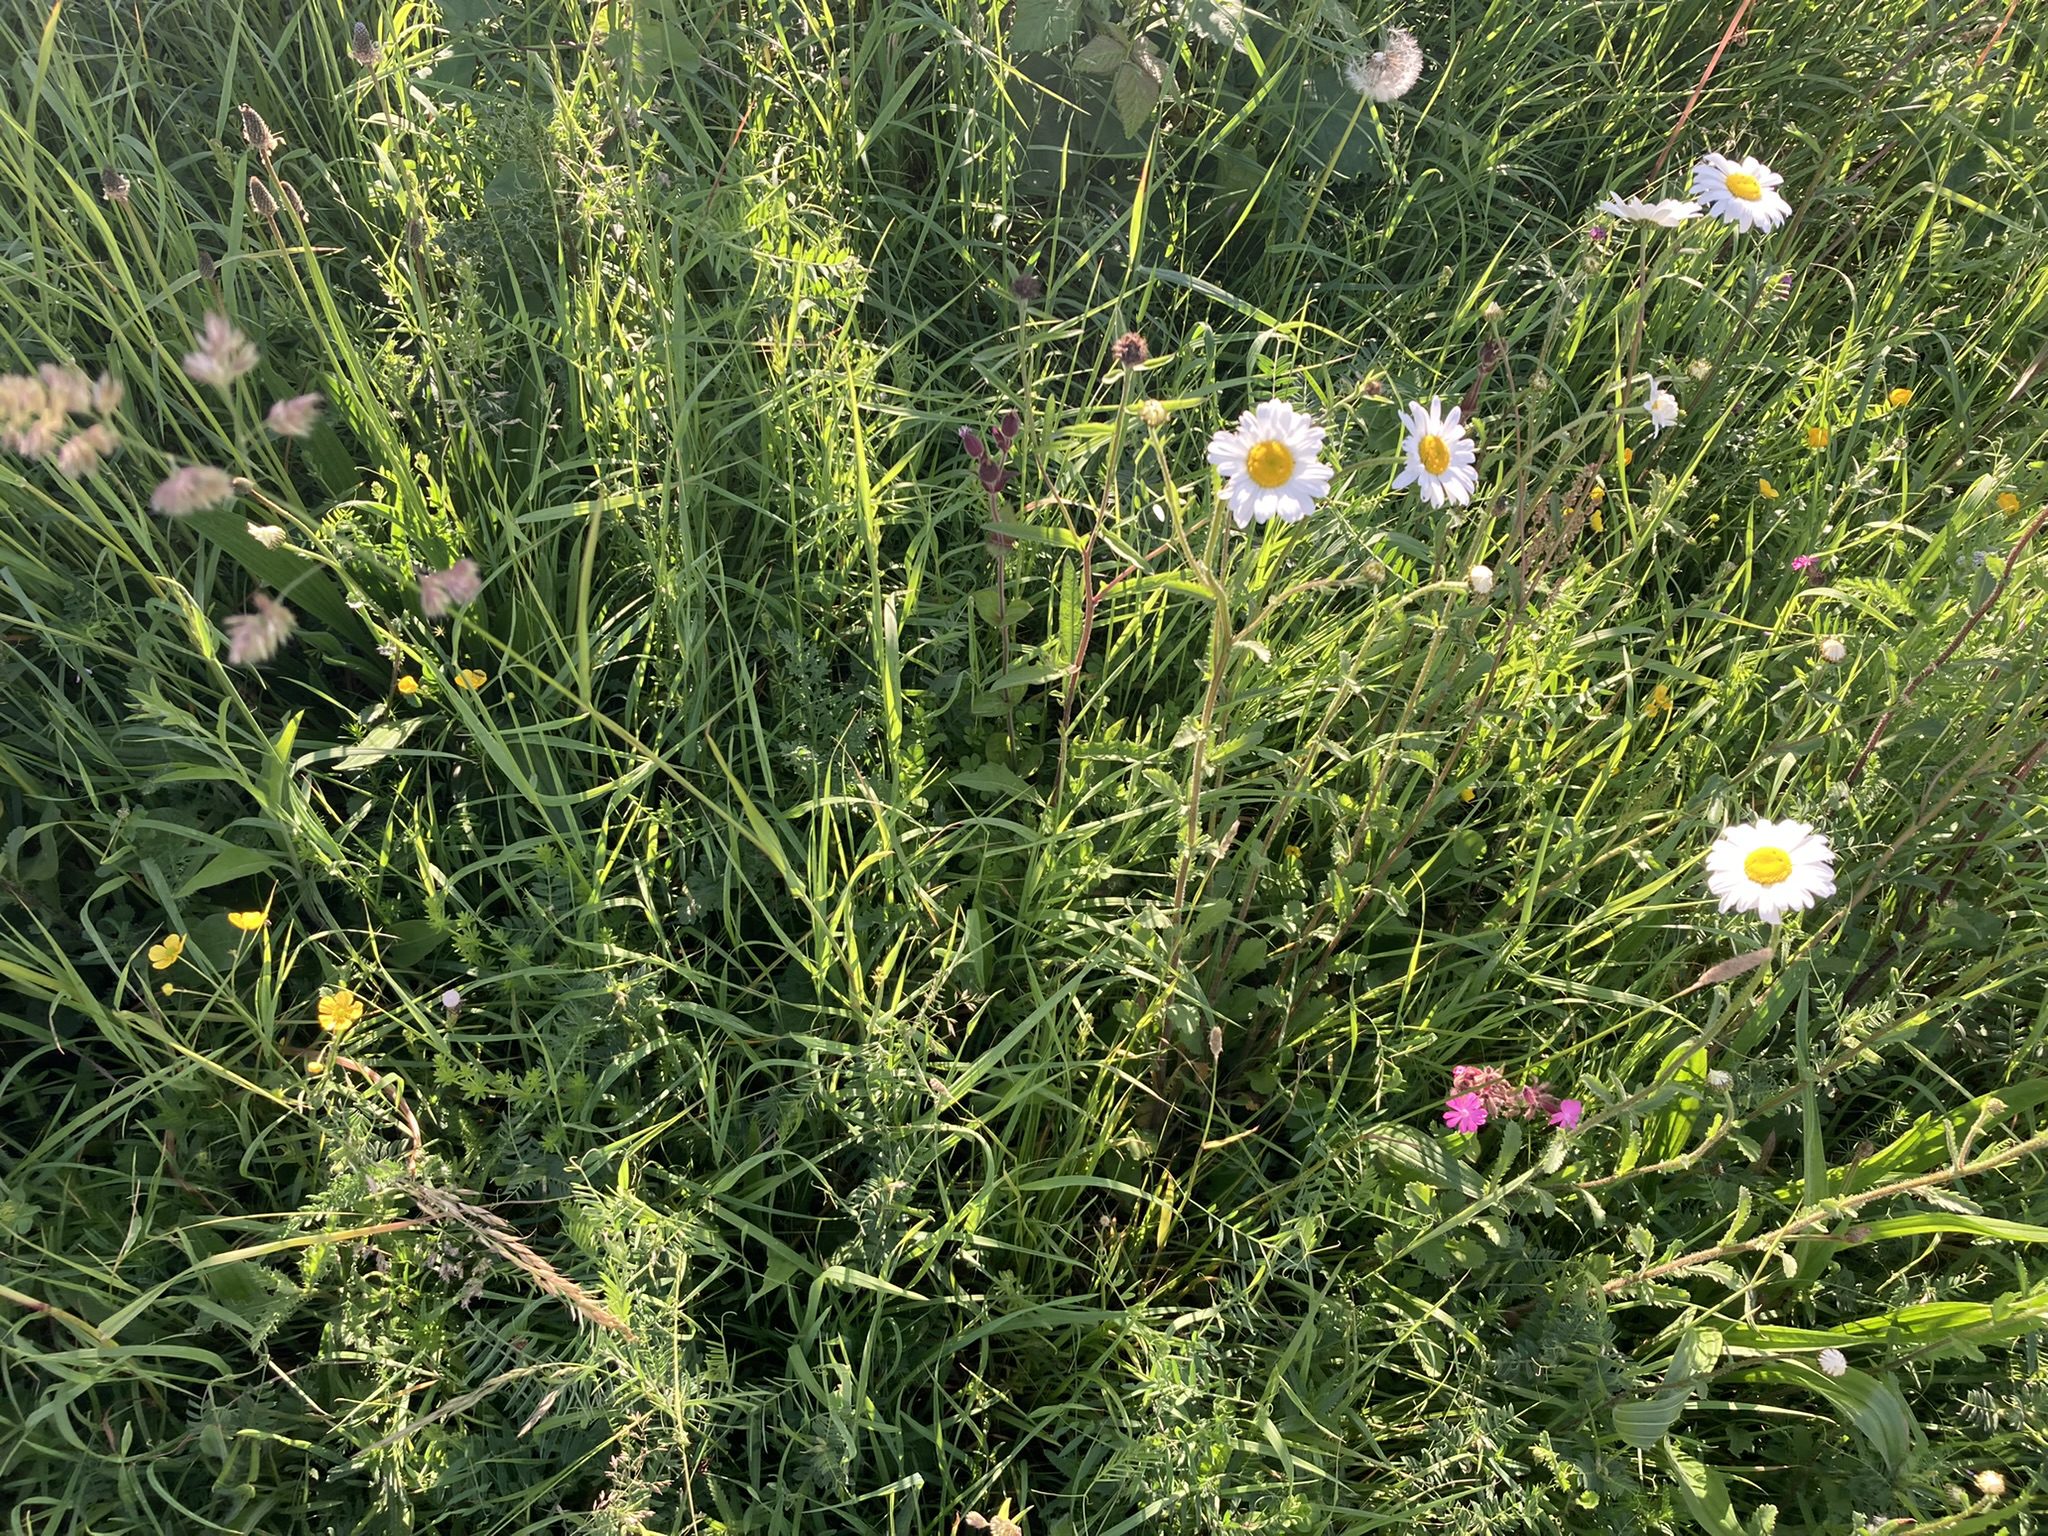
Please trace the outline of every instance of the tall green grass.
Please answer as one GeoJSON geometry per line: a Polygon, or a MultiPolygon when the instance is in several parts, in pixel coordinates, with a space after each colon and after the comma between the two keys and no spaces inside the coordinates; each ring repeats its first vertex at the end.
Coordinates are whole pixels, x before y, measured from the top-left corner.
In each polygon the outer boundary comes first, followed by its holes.
{"type": "Polygon", "coordinates": [[[265,0],[49,8],[7,0],[0,134],[0,372],[65,361],[124,380],[123,455],[85,480],[0,458],[0,1501],[12,1532],[927,1532],[1015,1518],[1026,1532],[1844,1531],[1894,1518],[1949,1532],[2033,1529],[2048,1396],[2039,1351],[2047,1023],[2040,546],[2048,289],[2040,17],[1982,4],[1733,7],[1686,1],[1358,15],[1289,3],[1219,43],[1212,8],[1080,16],[1144,29],[1172,84],[1135,138],[1067,46],[1022,54],[998,5],[443,4],[367,14],[379,59],[350,60],[351,12],[265,0]],[[1275,394],[1326,422],[1338,490],[1300,527],[1232,535],[1215,515],[1207,436],[1275,394]],[[1835,840],[1840,893],[1777,935],[1706,900],[1702,857],[1721,825],[1759,813],[1812,820],[1835,840]],[[1776,236],[1586,230],[1606,192],[1672,194],[1705,148],[1770,159],[1798,210],[1776,236]],[[1451,515],[1389,493],[1402,402],[1478,391],[1484,501],[1451,515]],[[1440,1113],[1455,1065],[1491,1064],[1587,1101],[1587,1125],[1447,1134],[1440,1113]],[[1431,62],[1412,96],[1373,108],[1342,87],[1342,58],[1384,20],[1412,27],[1431,62]],[[258,589],[284,594],[303,628],[272,666],[227,669],[218,626],[258,589]],[[229,466],[257,487],[225,513],[153,517],[150,487],[187,461],[229,466]],[[258,341],[262,367],[225,395],[178,365],[214,308],[258,341]],[[241,103],[269,121],[306,219],[251,211],[241,103]],[[956,439],[1015,408],[1014,483],[992,507],[956,439]],[[473,556],[489,580],[476,606],[428,624],[411,573],[473,556]],[[269,401],[320,389],[329,414],[303,444],[261,431],[269,401]],[[1685,417],[1653,442],[1631,370],[1673,381],[1685,417]],[[314,1022],[319,996],[349,987],[367,1011],[336,1040],[314,1022]],[[1127,375],[1108,345],[1134,328],[1153,358],[1127,375]]]}

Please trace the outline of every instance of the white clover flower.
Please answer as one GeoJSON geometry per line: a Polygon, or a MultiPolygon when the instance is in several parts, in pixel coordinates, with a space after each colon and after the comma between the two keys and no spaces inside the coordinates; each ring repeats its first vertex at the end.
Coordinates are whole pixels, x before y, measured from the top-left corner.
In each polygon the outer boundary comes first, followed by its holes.
{"type": "Polygon", "coordinates": [[[1651,420],[1653,437],[1660,436],[1663,431],[1676,425],[1679,418],[1679,406],[1675,396],[1667,389],[1661,386],[1653,375],[1649,381],[1649,392],[1643,407],[1651,420]]]}
{"type": "Polygon", "coordinates": [[[1708,153],[1693,168],[1691,190],[1711,214],[1743,232],[1775,230],[1791,216],[1790,204],[1775,190],[1784,179],[1761,162],[1749,156],[1737,161],[1716,153],[1708,153]]]}
{"type": "Polygon", "coordinates": [[[1620,221],[1648,223],[1659,227],[1674,228],[1700,216],[1704,210],[1697,202],[1675,199],[1666,199],[1653,202],[1639,198],[1610,195],[1597,205],[1600,211],[1620,221]]]}
{"type": "Polygon", "coordinates": [[[1708,885],[1722,912],[1751,911],[1773,926],[1788,912],[1804,910],[1836,892],[1832,850],[1827,838],[1805,822],[1760,820],[1725,827],[1707,854],[1708,885]]]}
{"type": "Polygon", "coordinates": [[[1482,563],[1472,565],[1467,574],[1467,585],[1472,594],[1483,597],[1491,593],[1494,589],[1496,582],[1495,574],[1490,567],[1482,563]]]}
{"type": "Polygon", "coordinates": [[[1237,429],[1217,431],[1209,445],[1206,457],[1224,479],[1223,495],[1239,528],[1276,518],[1291,524],[1306,518],[1317,500],[1329,492],[1333,472],[1318,459],[1326,430],[1292,406],[1275,399],[1242,414],[1237,429]]]}
{"type": "Polygon", "coordinates": [[[1823,1374],[1831,1378],[1839,1378],[1844,1376],[1849,1368],[1846,1357],[1840,1348],[1829,1347],[1821,1350],[1816,1357],[1816,1366],[1823,1374]]]}
{"type": "Polygon", "coordinates": [[[1433,507],[1469,504],[1477,487],[1476,448],[1461,422],[1461,407],[1455,406],[1445,413],[1440,396],[1426,406],[1412,401],[1403,414],[1405,466],[1392,484],[1395,491],[1415,484],[1423,501],[1433,507]]]}
{"type": "Polygon", "coordinates": [[[1424,61],[1419,45],[1411,33],[1401,27],[1388,29],[1384,48],[1369,54],[1353,58],[1343,67],[1346,80],[1355,91],[1375,102],[1388,103],[1405,95],[1419,80],[1424,61]]]}

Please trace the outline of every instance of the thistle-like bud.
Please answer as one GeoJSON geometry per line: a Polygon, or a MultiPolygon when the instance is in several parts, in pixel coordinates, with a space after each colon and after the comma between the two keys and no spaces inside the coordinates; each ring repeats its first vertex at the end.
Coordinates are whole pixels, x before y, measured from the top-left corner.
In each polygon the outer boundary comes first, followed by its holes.
{"type": "Polygon", "coordinates": [[[281,178],[278,182],[278,191],[286,204],[290,206],[296,218],[303,224],[307,219],[305,205],[293,184],[281,178]]]}

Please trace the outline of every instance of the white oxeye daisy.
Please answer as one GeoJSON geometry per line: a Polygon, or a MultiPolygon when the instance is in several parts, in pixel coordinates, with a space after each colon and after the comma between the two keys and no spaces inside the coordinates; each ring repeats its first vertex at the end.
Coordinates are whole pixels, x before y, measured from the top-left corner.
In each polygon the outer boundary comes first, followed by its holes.
{"type": "Polygon", "coordinates": [[[1455,405],[1445,414],[1440,397],[1432,399],[1428,407],[1412,401],[1403,415],[1405,466],[1393,482],[1394,491],[1416,485],[1423,500],[1434,508],[1446,504],[1469,505],[1477,486],[1476,449],[1461,423],[1461,409],[1455,405]]]}
{"type": "Polygon", "coordinates": [[[1618,220],[1629,222],[1643,222],[1666,228],[1674,228],[1702,214],[1703,210],[1697,202],[1675,199],[1666,199],[1654,202],[1639,198],[1610,195],[1597,205],[1600,211],[1618,220]]]}
{"type": "Polygon", "coordinates": [[[1711,214],[1741,231],[1771,232],[1791,217],[1791,206],[1776,190],[1784,179],[1760,161],[1748,156],[1738,161],[1716,153],[1708,153],[1693,168],[1691,190],[1711,214]]]}
{"type": "Polygon", "coordinates": [[[1326,431],[1308,416],[1282,401],[1269,401],[1241,415],[1236,430],[1219,430],[1208,445],[1207,458],[1224,480],[1223,494],[1239,528],[1277,518],[1289,523],[1301,521],[1330,489],[1333,471],[1317,459],[1326,431]]]}
{"type": "Polygon", "coordinates": [[[1759,820],[1724,828],[1707,855],[1708,886],[1723,911],[1751,911],[1773,926],[1781,922],[1786,913],[1806,909],[1836,892],[1832,850],[1827,838],[1805,822],[1759,820]]]}
{"type": "Polygon", "coordinates": [[[1653,437],[1660,436],[1663,430],[1675,426],[1679,418],[1679,405],[1674,395],[1653,377],[1649,381],[1649,391],[1644,407],[1652,423],[1653,437]]]}

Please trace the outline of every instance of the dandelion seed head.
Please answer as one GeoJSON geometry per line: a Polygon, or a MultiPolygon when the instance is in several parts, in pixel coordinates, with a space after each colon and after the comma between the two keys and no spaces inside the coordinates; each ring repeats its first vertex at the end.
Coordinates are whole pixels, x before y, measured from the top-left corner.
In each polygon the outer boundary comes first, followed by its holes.
{"type": "Polygon", "coordinates": [[[1475,564],[1468,570],[1466,581],[1468,588],[1473,595],[1484,597],[1488,595],[1494,590],[1496,583],[1495,572],[1486,564],[1475,564]]]}
{"type": "Polygon", "coordinates": [[[1846,1356],[1839,1348],[1829,1347],[1821,1350],[1816,1357],[1816,1366],[1823,1374],[1831,1378],[1841,1378],[1846,1374],[1848,1367],[1846,1356]]]}
{"type": "Polygon", "coordinates": [[[1403,97],[1419,80],[1424,61],[1423,54],[1414,36],[1404,28],[1394,27],[1387,31],[1384,45],[1380,50],[1351,59],[1344,67],[1345,80],[1359,94],[1374,102],[1387,103],[1403,97]]]}
{"type": "Polygon", "coordinates": [[[1820,641],[1818,651],[1823,661],[1832,665],[1841,664],[1847,657],[1847,648],[1845,642],[1837,637],[1829,636],[1820,641]]]}

